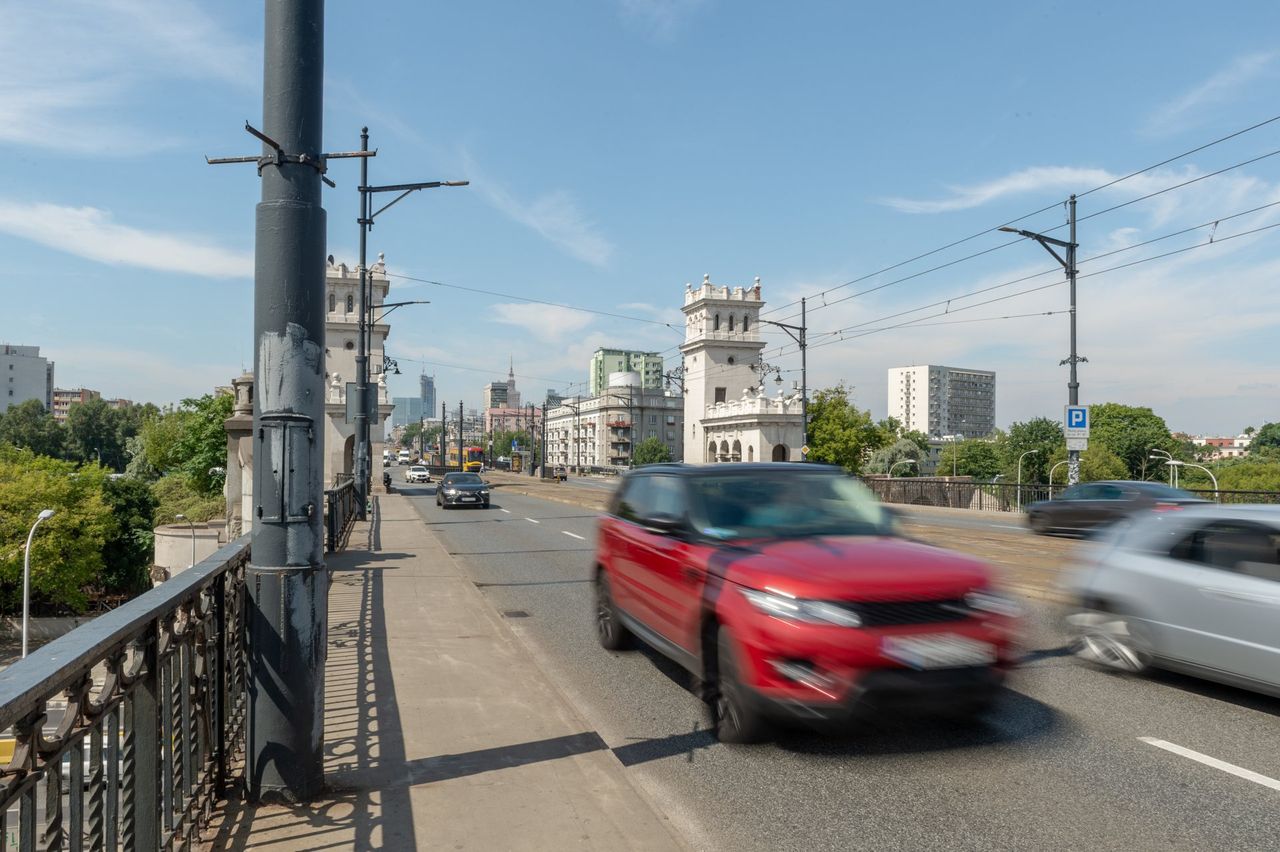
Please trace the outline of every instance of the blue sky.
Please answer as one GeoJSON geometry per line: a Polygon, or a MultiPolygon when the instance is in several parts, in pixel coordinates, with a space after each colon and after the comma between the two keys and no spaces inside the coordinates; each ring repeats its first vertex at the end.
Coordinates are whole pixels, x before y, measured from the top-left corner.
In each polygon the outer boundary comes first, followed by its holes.
{"type": "MultiPolygon", "coordinates": [[[[446,4],[390,1],[378,4],[328,3],[325,138],[329,151],[357,149],[361,124],[371,127],[373,183],[469,178],[470,188],[420,192],[380,218],[369,251],[384,252],[393,274],[626,315],[629,321],[395,278],[392,297],[432,301],[394,314],[389,351],[403,366],[392,394],[415,394],[419,370],[435,373],[442,398],[477,406],[482,384],[504,376],[511,356],[525,397],[585,381],[589,353],[600,344],[675,352],[684,282],[748,285],[758,274],[774,320],[791,316],[790,301],[810,296],[810,386],[848,382],[858,404],[884,417],[886,367],[933,362],[998,371],[998,423],[1060,413],[1065,397],[1068,316],[1065,284],[983,305],[979,303],[1062,280],[1037,244],[982,231],[1040,209],[1018,226],[1043,231],[1064,223],[1062,200],[1279,114],[1273,94],[1280,82],[1280,7],[1259,1],[1216,11],[1191,3],[884,4],[618,0],[446,4]],[[877,271],[974,234],[979,237],[878,275],[877,271]],[[1043,271],[1045,275],[976,296],[963,295],[1043,271]]],[[[0,251],[5,255],[0,340],[38,346],[57,363],[57,383],[159,404],[206,392],[251,364],[253,215],[260,188],[252,167],[207,167],[202,157],[256,152],[241,125],[261,118],[262,4],[125,0],[0,1],[0,251]]],[[[1279,154],[1103,214],[1099,211],[1280,149],[1280,120],[1079,199],[1081,259],[1203,225],[1198,229],[1080,265],[1079,309],[1082,401],[1150,405],[1177,430],[1224,434],[1280,418],[1280,227],[1236,237],[1280,220],[1279,154]],[[1166,259],[1099,271],[1186,247],[1166,259]]],[[[352,264],[357,244],[357,165],[333,162],[337,190],[326,190],[330,252],[352,264]]],[[[798,380],[799,356],[773,333],[765,358],[798,380]]]]}

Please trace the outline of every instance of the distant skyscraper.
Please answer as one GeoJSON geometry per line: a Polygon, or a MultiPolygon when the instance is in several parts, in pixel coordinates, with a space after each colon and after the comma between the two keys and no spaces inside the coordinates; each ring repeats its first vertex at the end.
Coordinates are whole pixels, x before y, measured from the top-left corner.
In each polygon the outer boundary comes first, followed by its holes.
{"type": "Polygon", "coordinates": [[[995,396],[996,376],[995,372],[931,365],[891,368],[888,372],[888,415],[899,421],[905,429],[923,432],[930,437],[961,435],[967,438],[981,438],[991,434],[995,428],[995,396]]]}
{"type": "Polygon", "coordinates": [[[424,411],[431,412],[435,410],[437,404],[434,377],[424,374],[420,375],[420,398],[424,411]]]}
{"type": "Polygon", "coordinates": [[[520,395],[516,388],[513,361],[509,368],[508,379],[504,382],[494,382],[485,385],[482,392],[483,409],[506,408],[520,408],[520,395]]]}

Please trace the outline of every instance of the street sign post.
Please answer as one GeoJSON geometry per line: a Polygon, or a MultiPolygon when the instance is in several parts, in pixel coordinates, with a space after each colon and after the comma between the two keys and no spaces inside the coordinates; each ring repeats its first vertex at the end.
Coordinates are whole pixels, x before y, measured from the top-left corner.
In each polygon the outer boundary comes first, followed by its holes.
{"type": "Polygon", "coordinates": [[[1072,438],[1070,437],[1066,439],[1066,446],[1068,450],[1083,451],[1088,449],[1088,438],[1072,438]]]}
{"type": "Polygon", "coordinates": [[[1064,409],[1064,436],[1068,439],[1075,438],[1088,440],[1090,429],[1089,407],[1081,405],[1067,405],[1064,409]]]}

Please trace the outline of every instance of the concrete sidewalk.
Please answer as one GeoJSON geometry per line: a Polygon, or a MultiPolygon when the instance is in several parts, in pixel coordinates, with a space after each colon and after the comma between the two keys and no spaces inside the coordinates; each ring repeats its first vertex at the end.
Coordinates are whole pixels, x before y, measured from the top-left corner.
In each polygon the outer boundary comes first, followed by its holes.
{"type": "Polygon", "coordinates": [[[542,850],[600,849],[685,850],[667,820],[629,780],[617,758],[555,688],[507,626],[426,527],[406,496],[380,494],[373,523],[357,524],[347,551],[329,558],[333,581],[329,599],[329,655],[326,670],[326,778],[331,794],[305,807],[251,807],[231,802],[205,844],[208,849],[263,850],[367,849],[542,850]]]}

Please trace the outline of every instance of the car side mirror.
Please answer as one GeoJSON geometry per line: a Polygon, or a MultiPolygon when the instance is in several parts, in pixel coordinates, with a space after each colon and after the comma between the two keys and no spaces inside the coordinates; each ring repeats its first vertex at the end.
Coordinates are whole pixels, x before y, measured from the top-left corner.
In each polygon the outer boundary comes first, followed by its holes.
{"type": "Polygon", "coordinates": [[[685,530],[685,523],[682,517],[670,513],[660,512],[644,518],[641,522],[646,529],[652,532],[664,535],[671,535],[685,530]]]}

